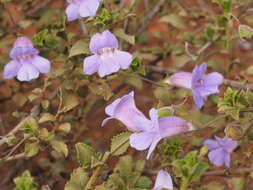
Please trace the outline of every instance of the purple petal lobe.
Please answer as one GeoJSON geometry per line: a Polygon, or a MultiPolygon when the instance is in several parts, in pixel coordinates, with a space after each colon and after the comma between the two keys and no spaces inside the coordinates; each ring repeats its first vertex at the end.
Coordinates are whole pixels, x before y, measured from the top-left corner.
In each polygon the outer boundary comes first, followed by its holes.
{"type": "Polygon", "coordinates": [[[194,85],[198,80],[202,78],[205,73],[207,68],[207,64],[205,63],[204,63],[199,66],[195,66],[195,67],[192,73],[192,87],[194,87],[194,85]]]}
{"type": "Polygon", "coordinates": [[[175,74],[174,74],[170,77],[169,82],[170,84],[180,87],[184,88],[191,89],[192,85],[192,74],[188,72],[180,72],[175,74]]]}
{"type": "Polygon", "coordinates": [[[6,79],[8,79],[16,77],[16,76],[18,72],[21,67],[21,64],[14,60],[12,61],[11,61],[4,66],[3,77],[6,79]]]}
{"type": "Polygon", "coordinates": [[[67,18],[69,22],[73,21],[79,18],[80,18],[79,12],[79,8],[78,5],[74,4],[69,4],[66,9],[67,18]]]}
{"type": "Polygon", "coordinates": [[[212,72],[212,73],[206,75],[204,81],[205,79],[204,84],[207,86],[214,86],[221,85],[223,82],[224,78],[220,73],[216,72],[212,72]]]}
{"type": "Polygon", "coordinates": [[[19,37],[15,42],[13,47],[15,48],[18,47],[33,47],[32,41],[26,37],[19,37]]]}
{"type": "Polygon", "coordinates": [[[219,146],[218,142],[214,140],[208,140],[210,139],[206,140],[205,139],[204,144],[207,148],[208,147],[209,150],[211,150],[219,148],[219,146]]]}
{"type": "Polygon", "coordinates": [[[204,101],[206,99],[202,97],[198,91],[194,90],[193,91],[193,98],[195,105],[196,109],[202,109],[200,108],[204,105],[204,101]]]}
{"type": "Polygon", "coordinates": [[[33,79],[35,79],[39,77],[39,72],[36,68],[36,67],[31,64],[28,63],[24,63],[19,70],[17,74],[17,76],[18,80],[23,81],[29,81],[33,79]]]}
{"type": "Polygon", "coordinates": [[[32,59],[32,64],[37,68],[40,73],[46,73],[50,72],[51,66],[51,65],[48,59],[46,59],[40,56],[34,56],[33,61],[32,59]]]}
{"type": "Polygon", "coordinates": [[[105,77],[103,76],[109,75],[116,72],[120,69],[120,65],[116,62],[115,62],[113,58],[108,56],[109,57],[101,58],[100,57],[100,62],[98,70],[98,73],[100,77],[105,77]]]}
{"type": "Polygon", "coordinates": [[[102,126],[103,127],[109,120],[114,119],[113,117],[109,117],[105,119],[102,121],[101,127],[102,126]]]}
{"type": "Polygon", "coordinates": [[[132,62],[132,55],[129,53],[124,51],[116,50],[115,49],[115,53],[113,59],[120,64],[121,69],[128,69],[132,62]]]}
{"type": "Polygon", "coordinates": [[[118,49],[118,41],[114,35],[108,30],[103,31],[105,32],[100,33],[96,33],[96,34],[92,36],[89,47],[92,53],[98,53],[98,51],[104,48],[113,48],[118,49]]]}
{"type": "Polygon", "coordinates": [[[155,182],[155,186],[154,186],[153,190],[162,190],[162,188],[166,188],[172,190],[173,188],[173,184],[170,174],[169,174],[166,172],[162,170],[160,170],[158,174],[155,182]]]}
{"type": "Polygon", "coordinates": [[[86,57],[84,60],[83,66],[83,70],[85,74],[90,75],[98,71],[99,65],[99,56],[95,55],[91,55],[93,56],[86,57]]]}
{"type": "Polygon", "coordinates": [[[208,153],[208,157],[211,162],[215,165],[218,166],[222,166],[224,162],[224,159],[225,153],[222,148],[218,148],[218,149],[213,150],[208,153]]]}
{"type": "Polygon", "coordinates": [[[225,153],[224,156],[224,161],[227,168],[230,168],[230,162],[231,158],[229,153],[225,153]]]}
{"type": "Polygon", "coordinates": [[[79,12],[82,17],[84,17],[95,16],[97,11],[99,7],[99,1],[97,0],[84,0],[86,1],[82,1],[79,8],[79,12]]]}
{"type": "Polygon", "coordinates": [[[172,116],[170,117],[166,117],[159,119],[159,123],[160,133],[162,137],[162,138],[167,137],[173,136],[178,134],[183,133],[190,130],[190,127],[186,121],[178,117],[172,116]]]}
{"type": "Polygon", "coordinates": [[[148,153],[146,159],[148,160],[150,157],[152,153],[156,147],[156,146],[162,138],[161,139],[160,134],[156,134],[156,135],[153,139],[148,151],[148,153]]]}
{"type": "Polygon", "coordinates": [[[149,132],[142,132],[138,133],[135,133],[130,136],[130,146],[138,150],[144,150],[148,148],[152,142],[153,138],[154,138],[154,134],[149,132]]]}

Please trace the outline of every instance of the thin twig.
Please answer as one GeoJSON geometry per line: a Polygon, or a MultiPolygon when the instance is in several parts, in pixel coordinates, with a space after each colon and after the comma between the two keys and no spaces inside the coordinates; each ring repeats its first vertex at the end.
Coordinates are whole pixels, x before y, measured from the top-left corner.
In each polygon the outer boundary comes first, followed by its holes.
{"type": "Polygon", "coordinates": [[[0,163],[1,161],[8,162],[6,161],[11,161],[19,159],[25,158],[25,153],[24,152],[22,153],[16,154],[12,156],[2,159],[0,159],[0,163]]]}
{"type": "Polygon", "coordinates": [[[79,21],[80,26],[82,30],[84,36],[87,36],[88,34],[88,30],[86,25],[82,19],[78,19],[79,21]]]}
{"type": "Polygon", "coordinates": [[[239,82],[227,79],[224,79],[223,83],[228,86],[235,87],[233,88],[238,88],[240,89],[253,91],[253,84],[246,84],[239,82]]]}
{"type": "Polygon", "coordinates": [[[143,32],[149,24],[152,19],[159,11],[162,6],[165,2],[165,0],[159,0],[159,2],[157,4],[150,12],[146,17],[145,19],[141,24],[138,30],[137,29],[137,34],[139,34],[143,32]]]}
{"type": "Polygon", "coordinates": [[[29,115],[28,117],[27,117],[23,120],[15,127],[6,135],[1,139],[0,140],[0,146],[4,144],[6,141],[6,137],[14,135],[20,128],[21,127],[25,124],[30,117],[29,115]]]}
{"type": "Polygon", "coordinates": [[[225,175],[234,174],[242,174],[249,173],[253,171],[253,168],[251,167],[246,167],[244,168],[240,168],[230,169],[226,169],[214,171],[205,172],[204,175],[209,176],[225,175]]]}

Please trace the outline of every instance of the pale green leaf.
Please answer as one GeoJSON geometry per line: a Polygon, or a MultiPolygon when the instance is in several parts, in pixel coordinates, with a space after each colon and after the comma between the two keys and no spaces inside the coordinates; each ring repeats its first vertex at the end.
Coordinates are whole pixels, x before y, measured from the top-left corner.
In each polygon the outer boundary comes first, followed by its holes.
{"type": "Polygon", "coordinates": [[[117,156],[121,155],[122,154],[127,151],[127,150],[129,146],[129,136],[132,134],[129,132],[124,132],[118,135],[113,137],[111,143],[111,151],[112,155],[117,156]]]}

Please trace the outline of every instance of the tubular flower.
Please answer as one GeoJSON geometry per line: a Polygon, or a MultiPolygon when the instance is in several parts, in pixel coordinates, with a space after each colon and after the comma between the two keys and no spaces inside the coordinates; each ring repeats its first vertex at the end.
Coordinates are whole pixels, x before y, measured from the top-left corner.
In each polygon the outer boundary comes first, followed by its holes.
{"type": "Polygon", "coordinates": [[[130,93],[122,97],[117,99],[105,108],[105,112],[111,117],[106,118],[102,123],[103,127],[107,122],[108,121],[112,119],[116,119],[122,122],[127,127],[129,131],[135,132],[140,131],[140,126],[143,125],[149,125],[150,121],[145,117],[143,113],[139,111],[135,104],[134,97],[134,92],[130,92],[130,93]]]}
{"type": "Polygon", "coordinates": [[[221,74],[217,72],[213,72],[209,74],[205,74],[207,67],[207,66],[204,62],[204,64],[195,67],[192,73],[186,72],[180,72],[175,74],[170,77],[169,82],[170,84],[192,90],[193,97],[195,104],[196,109],[200,109],[203,105],[209,95],[218,93],[219,91],[218,87],[222,84],[224,79],[222,75],[221,74]]]}
{"type": "Polygon", "coordinates": [[[211,151],[208,153],[208,157],[211,162],[212,163],[217,166],[222,166],[224,163],[228,169],[230,166],[230,155],[233,151],[238,145],[238,143],[232,139],[227,137],[221,138],[215,136],[215,140],[211,140],[209,139],[204,142],[204,145],[211,151]]]}
{"type": "Polygon", "coordinates": [[[76,19],[84,17],[95,16],[97,11],[99,7],[99,4],[101,0],[67,0],[68,4],[68,5],[66,9],[67,18],[69,22],[72,21],[76,20],[76,19]]]}
{"type": "Polygon", "coordinates": [[[84,61],[83,70],[84,68],[84,73],[88,75],[92,75],[93,73],[98,72],[99,76],[102,77],[109,75],[116,72],[120,69],[129,69],[127,68],[131,65],[132,59],[132,55],[129,53],[124,51],[120,51],[118,48],[118,41],[114,35],[108,30],[103,31],[105,32],[100,33],[96,33],[96,34],[92,36],[89,47],[91,52],[95,55],[93,55],[85,58],[84,61]]]}
{"type": "Polygon", "coordinates": [[[162,190],[164,188],[171,190],[173,189],[173,184],[170,174],[169,174],[165,171],[164,170],[160,170],[158,173],[155,183],[154,188],[153,186],[152,190],[162,190]]]}
{"type": "Polygon", "coordinates": [[[5,79],[9,79],[13,78],[17,76],[18,80],[23,81],[29,81],[33,79],[35,79],[39,77],[39,73],[47,73],[50,71],[51,67],[50,61],[38,55],[39,51],[35,48],[33,46],[32,41],[25,37],[19,37],[15,42],[13,47],[9,55],[12,60],[4,66],[4,71],[3,75],[5,79]]]}
{"type": "Polygon", "coordinates": [[[156,146],[159,142],[162,139],[168,137],[174,136],[178,134],[183,133],[192,129],[190,124],[184,120],[178,117],[174,116],[165,117],[161,118],[158,118],[158,112],[156,109],[152,108],[149,113],[151,120],[152,121],[148,124],[143,124],[139,126],[140,132],[135,133],[130,136],[130,146],[138,150],[143,150],[148,149],[147,159],[149,159],[156,146]]]}

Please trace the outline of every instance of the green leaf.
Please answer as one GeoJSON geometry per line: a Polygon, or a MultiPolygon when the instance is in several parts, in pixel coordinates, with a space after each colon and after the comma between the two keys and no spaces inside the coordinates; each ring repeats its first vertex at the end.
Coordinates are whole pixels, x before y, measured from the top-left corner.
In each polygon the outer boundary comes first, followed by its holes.
{"type": "Polygon", "coordinates": [[[47,122],[50,121],[55,121],[55,116],[49,113],[46,113],[42,114],[42,115],[38,122],[41,123],[47,122]]]}
{"type": "Polygon", "coordinates": [[[62,107],[61,112],[67,112],[73,109],[74,108],[78,105],[79,105],[79,100],[77,96],[73,93],[64,93],[62,99],[63,99],[62,102],[62,107]]]}
{"type": "Polygon", "coordinates": [[[151,179],[145,176],[141,176],[138,181],[136,185],[137,189],[138,188],[144,189],[142,188],[149,189],[152,185],[152,181],[150,180],[151,179]]]}
{"type": "Polygon", "coordinates": [[[129,136],[132,134],[129,132],[124,132],[118,135],[113,137],[111,141],[111,150],[110,150],[112,155],[114,156],[118,156],[126,152],[129,146],[129,136]]]}
{"type": "Polygon", "coordinates": [[[84,167],[89,167],[91,164],[93,156],[94,158],[96,154],[96,153],[91,146],[88,145],[83,143],[77,143],[75,146],[75,147],[77,154],[77,159],[80,165],[84,167]]]}
{"type": "Polygon", "coordinates": [[[50,143],[53,149],[57,152],[64,155],[66,158],[68,155],[68,149],[67,145],[63,142],[59,140],[54,140],[56,139],[52,140],[51,139],[50,143]]]}
{"type": "Polygon", "coordinates": [[[104,83],[100,84],[95,83],[91,84],[88,86],[91,91],[91,92],[95,94],[103,97],[104,99],[104,100],[108,101],[113,95],[112,89],[110,87],[107,83],[103,82],[104,83]]]}
{"type": "Polygon", "coordinates": [[[233,190],[244,190],[245,182],[245,178],[243,177],[233,177],[227,181],[229,181],[229,186],[232,187],[233,190]]]}
{"type": "Polygon", "coordinates": [[[242,25],[239,25],[239,29],[237,30],[239,30],[239,34],[240,38],[245,38],[249,39],[252,38],[253,34],[253,30],[250,26],[244,25],[240,24],[242,25]]]}
{"type": "Polygon", "coordinates": [[[207,184],[209,185],[205,185],[203,189],[206,190],[225,190],[225,188],[222,184],[214,182],[211,183],[207,184]]]}
{"type": "Polygon", "coordinates": [[[175,14],[168,14],[170,15],[166,15],[162,17],[161,17],[159,21],[161,22],[165,22],[170,24],[176,28],[179,29],[184,29],[186,28],[186,24],[183,19],[179,16],[175,14]]]}
{"type": "Polygon", "coordinates": [[[135,36],[130,35],[126,34],[124,30],[120,28],[114,30],[114,34],[118,37],[124,40],[133,45],[135,44],[135,36]]]}
{"type": "Polygon", "coordinates": [[[25,154],[27,157],[31,157],[36,155],[39,151],[39,144],[36,142],[32,143],[26,143],[25,146],[25,154]]]}
{"type": "Polygon", "coordinates": [[[20,176],[15,178],[14,181],[14,182],[16,186],[14,189],[15,190],[37,190],[38,188],[38,184],[36,183],[28,170],[27,170],[20,176]]]}
{"type": "Polygon", "coordinates": [[[90,52],[89,53],[88,41],[86,40],[80,40],[76,42],[71,48],[69,53],[69,57],[72,57],[77,55],[84,54],[88,55],[90,52]]]}
{"type": "Polygon", "coordinates": [[[68,123],[63,123],[58,126],[58,130],[62,131],[66,133],[69,133],[71,129],[71,124],[67,122],[68,123]]]}
{"type": "Polygon", "coordinates": [[[70,180],[66,183],[64,190],[82,190],[84,189],[86,184],[87,184],[89,177],[88,178],[88,174],[89,173],[85,172],[84,168],[79,167],[79,168],[76,169],[72,172],[70,180]]]}

